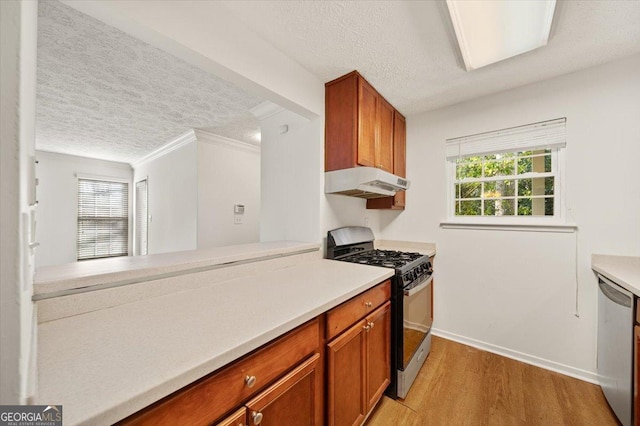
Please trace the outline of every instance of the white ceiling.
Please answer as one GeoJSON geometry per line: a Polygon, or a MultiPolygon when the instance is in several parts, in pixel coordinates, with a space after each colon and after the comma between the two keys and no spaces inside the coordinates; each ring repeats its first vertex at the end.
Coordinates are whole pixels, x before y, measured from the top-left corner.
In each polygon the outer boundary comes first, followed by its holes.
{"type": "MultiPolygon", "coordinates": [[[[463,70],[444,1],[254,1],[236,0],[215,2],[261,37],[325,82],[357,69],[402,113],[410,115],[568,73],[640,52],[640,1],[559,0],[548,46],[468,73],[463,70]]],[[[134,162],[192,128],[203,128],[220,135],[247,142],[253,142],[260,125],[248,110],[264,101],[198,68],[56,1],[41,1],[39,8],[37,115],[36,148],[45,150],[127,162],[134,162]]]]}
{"type": "Polygon", "coordinates": [[[640,1],[591,0],[587,1],[558,1],[551,37],[547,46],[505,61],[467,73],[462,69],[455,40],[444,1],[253,1],[236,0],[222,2],[225,8],[256,33],[325,82],[356,69],[389,101],[406,116],[575,71],[636,53],[640,51],[640,1]]]}
{"type": "Polygon", "coordinates": [[[132,163],[168,143],[192,128],[200,128],[216,134],[249,143],[258,143],[259,122],[248,110],[265,101],[165,52],[56,1],[40,1],[39,5],[38,32],[36,126],[36,148],[41,150],[132,163]]]}

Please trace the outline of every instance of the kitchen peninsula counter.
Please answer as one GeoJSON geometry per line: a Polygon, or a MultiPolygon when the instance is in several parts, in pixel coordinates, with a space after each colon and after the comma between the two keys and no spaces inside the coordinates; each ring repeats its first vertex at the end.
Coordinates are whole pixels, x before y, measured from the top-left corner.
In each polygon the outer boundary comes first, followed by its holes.
{"type": "Polygon", "coordinates": [[[640,257],[636,256],[621,256],[593,254],[591,264],[593,270],[640,297],[640,257]]]}
{"type": "Polygon", "coordinates": [[[317,244],[291,241],[273,241],[211,248],[140,256],[126,256],[77,262],[61,265],[40,267],[36,271],[34,283],[34,301],[49,297],[57,297],[72,293],[117,286],[155,279],[165,278],[182,274],[277,258],[318,251],[321,247],[317,244]]]}
{"type": "MultiPolygon", "coordinates": [[[[392,276],[392,269],[319,259],[276,270],[263,271],[252,276],[218,282],[205,287],[163,295],[43,323],[38,326],[38,390],[33,404],[63,404],[65,424],[109,424],[118,421],[231,362],[392,276]]],[[[216,271],[203,271],[171,278],[176,280],[203,279],[216,271]]]]}

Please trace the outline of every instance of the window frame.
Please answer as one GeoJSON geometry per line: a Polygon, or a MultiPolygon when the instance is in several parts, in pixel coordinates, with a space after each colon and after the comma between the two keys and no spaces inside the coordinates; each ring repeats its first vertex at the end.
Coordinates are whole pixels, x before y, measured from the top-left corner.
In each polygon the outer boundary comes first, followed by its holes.
{"type": "MultiPolygon", "coordinates": [[[[577,229],[576,225],[567,221],[566,202],[566,181],[565,177],[566,169],[566,147],[551,147],[552,173],[555,167],[554,180],[554,216],[520,216],[516,215],[502,216],[467,216],[455,214],[456,200],[455,194],[456,174],[456,161],[459,157],[445,159],[446,165],[446,181],[447,219],[440,223],[442,228],[477,229],[495,229],[533,231],[566,232],[572,232],[577,229]]],[[[497,154],[504,151],[493,151],[475,155],[473,156],[481,156],[497,154]]],[[[504,180],[517,179],[519,175],[505,176],[504,180]]],[[[520,148],[516,150],[507,152],[521,152],[520,148]]]]}
{"type": "Polygon", "coordinates": [[[86,174],[76,174],[76,215],[75,219],[76,229],[76,240],[75,244],[76,252],[76,262],[83,262],[89,260],[95,260],[129,256],[132,254],[132,217],[131,219],[132,205],[131,179],[120,177],[86,174]],[[121,183],[125,184],[127,187],[127,232],[126,241],[127,247],[126,254],[111,256],[99,256],[79,259],[79,242],[78,238],[79,228],[79,188],[80,180],[89,180],[106,182],[121,183]]]}

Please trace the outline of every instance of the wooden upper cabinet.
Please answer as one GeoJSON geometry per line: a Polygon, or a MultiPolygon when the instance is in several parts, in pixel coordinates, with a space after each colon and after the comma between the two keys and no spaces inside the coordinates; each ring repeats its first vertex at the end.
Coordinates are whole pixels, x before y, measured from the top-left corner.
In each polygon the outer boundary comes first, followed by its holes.
{"type": "Polygon", "coordinates": [[[338,170],[360,166],[377,167],[393,174],[394,167],[394,138],[393,133],[394,109],[364,78],[355,71],[326,84],[325,95],[325,171],[338,170]]]}
{"type": "Polygon", "coordinates": [[[358,108],[358,126],[357,149],[357,164],[361,166],[377,167],[376,160],[377,140],[376,142],[377,124],[377,108],[379,96],[375,90],[364,79],[359,79],[358,96],[359,101],[358,108]]]}
{"type": "Polygon", "coordinates": [[[394,115],[395,111],[392,105],[381,97],[378,100],[379,102],[377,110],[378,133],[376,150],[378,163],[378,167],[391,173],[394,173],[394,115]]]}
{"type": "MultiPolygon", "coordinates": [[[[404,117],[398,111],[394,111],[393,128],[393,173],[401,177],[406,177],[406,122],[404,117]]],[[[404,210],[406,201],[406,191],[399,191],[392,197],[386,197],[367,200],[367,209],[383,209],[404,210]]]]}

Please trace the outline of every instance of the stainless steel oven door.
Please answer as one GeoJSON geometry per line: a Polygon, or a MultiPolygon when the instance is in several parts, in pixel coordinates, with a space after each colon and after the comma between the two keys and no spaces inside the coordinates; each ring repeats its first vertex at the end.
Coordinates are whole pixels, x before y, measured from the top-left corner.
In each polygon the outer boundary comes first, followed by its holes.
{"type": "Polygon", "coordinates": [[[431,327],[433,319],[432,310],[432,287],[433,275],[420,277],[422,279],[405,287],[403,291],[403,354],[403,369],[406,369],[417,350],[427,335],[431,327]]]}

